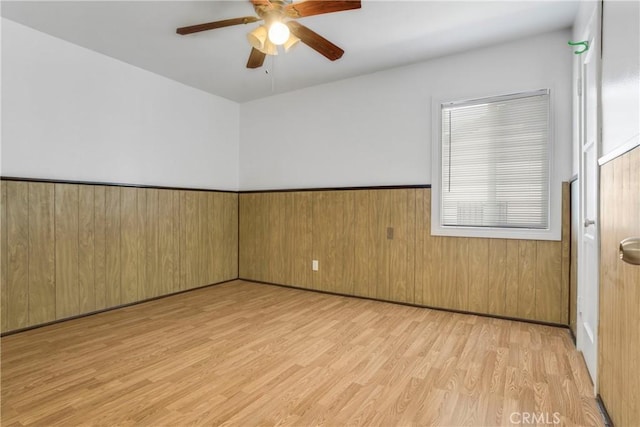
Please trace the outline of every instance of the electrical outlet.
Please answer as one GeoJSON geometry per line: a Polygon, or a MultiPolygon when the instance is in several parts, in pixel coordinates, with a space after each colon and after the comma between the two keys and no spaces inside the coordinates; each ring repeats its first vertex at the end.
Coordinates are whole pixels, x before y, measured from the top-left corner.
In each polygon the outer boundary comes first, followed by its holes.
{"type": "Polygon", "coordinates": [[[312,260],[312,270],[314,271],[318,271],[319,267],[319,263],[318,260],[312,260]]]}

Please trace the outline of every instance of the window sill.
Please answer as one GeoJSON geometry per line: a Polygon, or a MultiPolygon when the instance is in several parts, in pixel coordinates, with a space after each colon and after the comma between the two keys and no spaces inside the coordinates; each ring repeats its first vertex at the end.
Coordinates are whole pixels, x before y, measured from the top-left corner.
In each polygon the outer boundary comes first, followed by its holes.
{"type": "Polygon", "coordinates": [[[436,236],[463,237],[488,238],[505,239],[532,240],[540,240],[561,241],[561,236],[560,230],[546,229],[525,229],[481,227],[462,227],[448,226],[444,227],[437,224],[432,224],[431,235],[436,236]]]}

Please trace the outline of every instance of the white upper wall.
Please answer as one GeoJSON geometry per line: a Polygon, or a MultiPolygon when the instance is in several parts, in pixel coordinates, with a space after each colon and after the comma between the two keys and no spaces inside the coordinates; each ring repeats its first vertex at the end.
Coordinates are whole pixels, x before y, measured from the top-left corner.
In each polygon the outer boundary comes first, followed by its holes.
{"type": "Polygon", "coordinates": [[[2,176],[24,177],[238,190],[238,174],[239,107],[237,103],[212,95],[56,38],[2,18],[2,176]]]}
{"type": "Polygon", "coordinates": [[[634,147],[640,145],[640,1],[605,1],[603,5],[602,88],[602,156],[621,154],[634,147]]]}
{"type": "Polygon", "coordinates": [[[546,87],[552,88],[555,132],[554,170],[559,180],[571,177],[571,50],[567,47],[568,29],[509,43],[258,100],[242,105],[211,95],[4,19],[2,23],[2,175],[9,176],[242,190],[254,189],[423,184],[431,183],[431,104],[433,98],[464,98],[546,87]]]}
{"type": "Polygon", "coordinates": [[[571,178],[572,104],[572,50],[566,45],[571,35],[570,30],[564,30],[416,64],[245,103],[240,106],[240,190],[383,185],[431,184],[431,99],[457,98],[461,99],[548,87],[552,90],[555,134],[553,160],[554,182],[571,178]]]}

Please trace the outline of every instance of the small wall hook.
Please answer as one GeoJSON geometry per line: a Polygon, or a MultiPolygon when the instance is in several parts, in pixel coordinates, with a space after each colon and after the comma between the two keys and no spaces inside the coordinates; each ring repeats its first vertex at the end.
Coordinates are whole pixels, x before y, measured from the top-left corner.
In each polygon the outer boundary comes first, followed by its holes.
{"type": "Polygon", "coordinates": [[[573,46],[582,46],[582,48],[583,49],[574,51],[574,54],[581,54],[585,52],[589,49],[589,43],[588,41],[584,41],[576,42],[568,41],[568,45],[573,46]]]}

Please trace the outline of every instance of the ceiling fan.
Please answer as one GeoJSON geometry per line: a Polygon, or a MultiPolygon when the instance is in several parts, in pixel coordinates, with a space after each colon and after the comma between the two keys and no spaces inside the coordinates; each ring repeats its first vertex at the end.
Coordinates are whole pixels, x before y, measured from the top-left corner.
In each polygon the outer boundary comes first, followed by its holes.
{"type": "Polygon", "coordinates": [[[361,0],[308,0],[294,3],[290,0],[250,0],[258,16],[249,16],[223,20],[178,28],[176,32],[181,35],[186,35],[214,29],[237,25],[264,21],[264,24],[250,32],[247,36],[252,48],[247,64],[247,68],[258,68],[263,65],[266,55],[277,55],[277,46],[282,45],[286,50],[301,41],[333,62],[342,57],[344,50],[305,26],[297,22],[295,19],[322,14],[357,9],[361,7],[361,0]]]}

